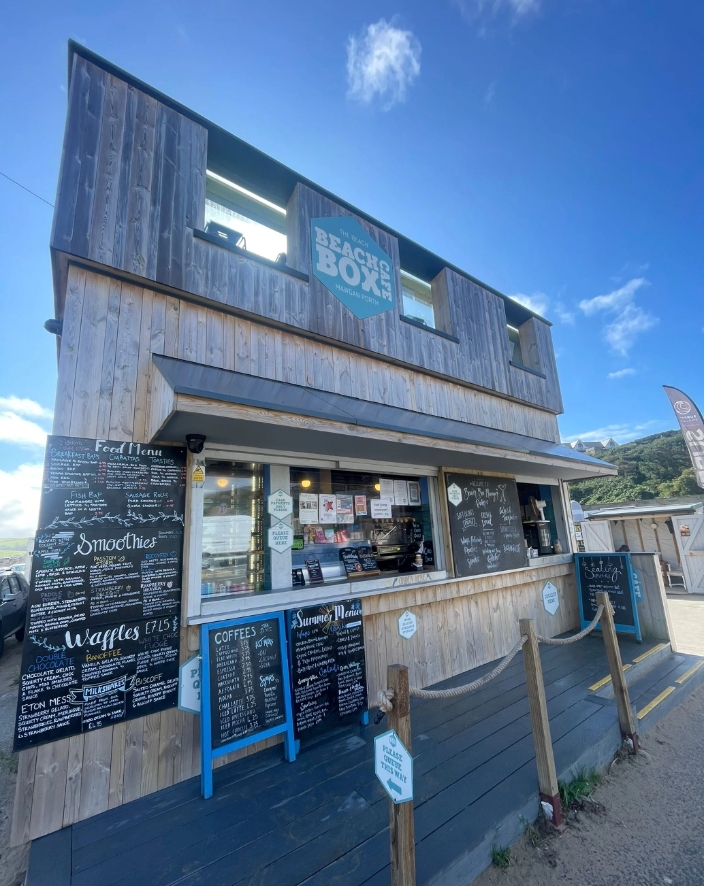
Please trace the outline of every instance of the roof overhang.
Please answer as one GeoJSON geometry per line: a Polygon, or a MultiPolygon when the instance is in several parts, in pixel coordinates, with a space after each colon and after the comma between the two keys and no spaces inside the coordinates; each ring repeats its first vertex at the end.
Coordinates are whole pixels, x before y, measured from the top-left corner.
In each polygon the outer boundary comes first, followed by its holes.
{"type": "Polygon", "coordinates": [[[692,514],[703,510],[703,502],[696,502],[670,505],[638,506],[628,507],[602,508],[584,511],[588,520],[621,519],[638,519],[648,516],[661,516],[665,517],[692,514]]]}
{"type": "Polygon", "coordinates": [[[279,450],[332,457],[521,474],[567,480],[616,475],[615,467],[561,444],[296,385],[153,354],[154,369],[151,398],[150,439],[180,442],[190,433],[204,434],[210,444],[231,445],[252,449],[279,450]]]}

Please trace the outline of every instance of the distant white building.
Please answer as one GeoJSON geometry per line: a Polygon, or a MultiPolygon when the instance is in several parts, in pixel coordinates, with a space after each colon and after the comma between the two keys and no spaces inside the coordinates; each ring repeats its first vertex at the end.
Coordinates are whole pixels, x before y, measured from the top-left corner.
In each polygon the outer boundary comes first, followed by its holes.
{"type": "Polygon", "coordinates": [[[579,452],[595,455],[617,447],[617,442],[612,438],[608,438],[601,441],[583,441],[579,439],[569,444],[571,448],[579,452]]]}

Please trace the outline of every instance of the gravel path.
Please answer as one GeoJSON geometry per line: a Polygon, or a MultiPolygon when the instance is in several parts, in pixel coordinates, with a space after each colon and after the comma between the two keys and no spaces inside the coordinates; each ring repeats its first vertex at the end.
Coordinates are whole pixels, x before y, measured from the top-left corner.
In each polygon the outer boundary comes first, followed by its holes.
{"type": "Polygon", "coordinates": [[[704,882],[704,690],[702,684],[678,707],[672,711],[641,739],[645,754],[635,757],[631,756],[616,762],[593,796],[590,811],[578,811],[562,837],[549,837],[538,847],[533,847],[524,837],[511,848],[511,865],[506,871],[491,867],[474,881],[474,886],[568,886],[664,886],[697,886],[704,882]]]}

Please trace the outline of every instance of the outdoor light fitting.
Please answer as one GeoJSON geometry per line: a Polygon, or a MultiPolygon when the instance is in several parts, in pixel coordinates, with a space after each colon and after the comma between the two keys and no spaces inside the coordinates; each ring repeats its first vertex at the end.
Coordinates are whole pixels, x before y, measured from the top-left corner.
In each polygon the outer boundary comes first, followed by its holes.
{"type": "Polygon", "coordinates": [[[45,321],[44,326],[45,330],[52,334],[56,335],[61,336],[63,331],[63,320],[59,319],[52,318],[45,321]]]}

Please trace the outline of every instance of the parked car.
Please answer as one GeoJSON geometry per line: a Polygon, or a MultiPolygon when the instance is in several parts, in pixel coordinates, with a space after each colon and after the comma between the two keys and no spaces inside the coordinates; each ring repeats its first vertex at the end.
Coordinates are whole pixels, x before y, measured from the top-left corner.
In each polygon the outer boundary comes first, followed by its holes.
{"type": "Polygon", "coordinates": [[[0,656],[3,650],[5,638],[13,634],[20,643],[24,638],[29,591],[29,586],[24,576],[13,571],[8,571],[0,574],[0,656]]]}

